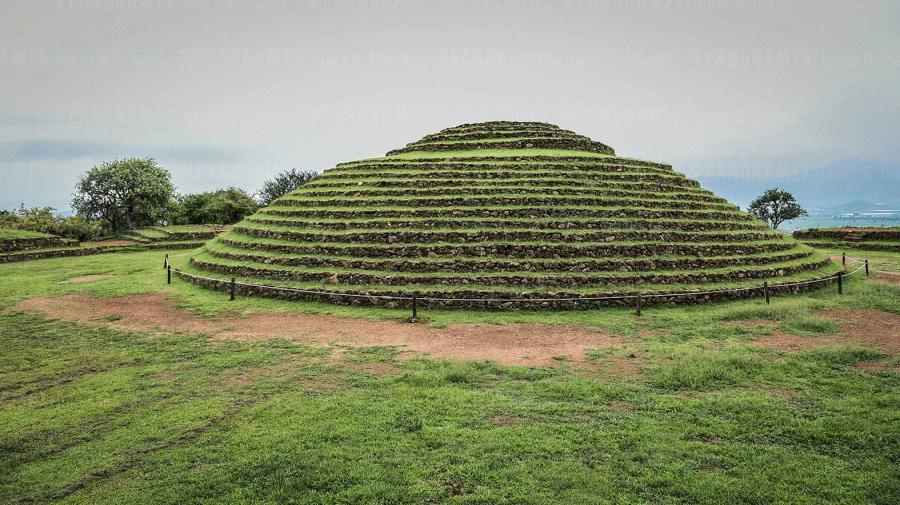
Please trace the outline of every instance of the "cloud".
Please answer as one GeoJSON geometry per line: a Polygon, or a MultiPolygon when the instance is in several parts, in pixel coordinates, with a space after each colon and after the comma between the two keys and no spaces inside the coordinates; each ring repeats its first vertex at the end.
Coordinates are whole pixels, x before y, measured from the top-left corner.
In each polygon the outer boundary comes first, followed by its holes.
{"type": "Polygon", "coordinates": [[[105,158],[112,159],[135,156],[140,157],[146,156],[169,161],[191,163],[222,163],[235,161],[242,157],[235,149],[210,146],[186,145],[163,147],[118,145],[84,141],[61,139],[31,140],[13,141],[0,144],[0,161],[10,162],[75,160],[87,158],[105,158]]]}
{"type": "Polygon", "coordinates": [[[159,150],[156,158],[181,162],[200,163],[223,163],[236,161],[242,157],[237,151],[232,149],[200,146],[181,146],[159,150]]]}
{"type": "Polygon", "coordinates": [[[7,161],[67,160],[83,158],[101,154],[110,150],[110,146],[98,143],[56,139],[43,139],[41,140],[31,140],[7,142],[0,147],[0,159],[7,161]]]}

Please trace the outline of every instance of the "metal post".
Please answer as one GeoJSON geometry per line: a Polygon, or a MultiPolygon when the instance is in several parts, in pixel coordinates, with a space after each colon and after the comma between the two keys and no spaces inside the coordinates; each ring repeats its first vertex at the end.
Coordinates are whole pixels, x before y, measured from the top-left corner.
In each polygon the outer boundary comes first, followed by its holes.
{"type": "Polygon", "coordinates": [[[768,282],[764,280],[764,286],[763,286],[765,301],[767,305],[770,304],[770,295],[768,287],[768,282]]]}
{"type": "Polygon", "coordinates": [[[233,277],[231,278],[230,287],[230,299],[231,301],[235,300],[235,278],[233,277]]]}
{"type": "Polygon", "coordinates": [[[167,284],[171,284],[171,266],[169,265],[167,265],[167,284]]]}
{"type": "Polygon", "coordinates": [[[636,304],[636,316],[641,316],[642,303],[642,299],[641,294],[640,292],[637,293],[636,304]]]}
{"type": "Polygon", "coordinates": [[[868,276],[869,274],[869,264],[868,259],[866,259],[864,260],[865,264],[865,275],[868,276]]]}
{"type": "Polygon", "coordinates": [[[842,252],[842,265],[845,266],[846,266],[846,253],[844,252],[842,252]]]}
{"type": "Polygon", "coordinates": [[[838,294],[842,294],[843,293],[842,284],[843,270],[839,271],[838,270],[837,276],[838,290],[838,294]]]}

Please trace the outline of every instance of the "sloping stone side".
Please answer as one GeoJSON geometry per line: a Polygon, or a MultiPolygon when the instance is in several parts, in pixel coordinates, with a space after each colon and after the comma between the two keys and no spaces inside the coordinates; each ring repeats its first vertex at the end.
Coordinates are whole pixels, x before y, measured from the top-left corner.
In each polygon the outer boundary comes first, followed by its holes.
{"type": "Polygon", "coordinates": [[[612,155],[616,154],[612,148],[596,141],[565,139],[531,139],[527,140],[517,140],[493,142],[445,143],[439,143],[424,145],[413,145],[403,148],[390,151],[385,156],[391,156],[408,152],[424,151],[431,152],[488,149],[556,149],[584,151],[612,155]]]}
{"type": "Polygon", "coordinates": [[[672,169],[672,165],[664,163],[613,156],[592,157],[586,156],[552,156],[534,155],[528,156],[520,155],[518,156],[503,156],[493,157],[477,156],[455,157],[437,157],[418,160],[414,160],[399,158],[387,158],[369,159],[340,163],[335,166],[339,169],[360,166],[376,165],[393,166],[416,164],[422,163],[427,164],[439,163],[463,166],[473,166],[477,163],[488,163],[539,162],[551,167],[553,163],[588,165],[598,167],[613,164],[627,165],[633,167],[647,168],[672,169]]]}
{"type": "Polygon", "coordinates": [[[532,258],[549,259],[571,257],[593,258],[667,255],[690,256],[720,256],[771,253],[792,249],[797,246],[793,242],[779,241],[746,244],[742,243],[704,245],[691,243],[685,244],[670,243],[656,244],[521,244],[507,243],[484,245],[475,244],[449,245],[422,244],[410,245],[375,245],[357,244],[338,247],[318,245],[313,243],[299,244],[271,244],[263,242],[247,242],[221,238],[222,243],[239,248],[296,254],[349,256],[365,258],[386,257],[473,256],[503,256],[513,258],[532,258]]]}
{"type": "Polygon", "coordinates": [[[811,250],[753,258],[745,256],[700,258],[692,257],[641,259],[581,259],[571,258],[564,262],[555,261],[486,259],[482,258],[430,259],[426,261],[419,259],[346,259],[338,257],[314,256],[295,256],[291,257],[267,256],[249,252],[241,253],[208,249],[207,251],[214,256],[237,261],[251,261],[275,265],[366,270],[375,270],[387,272],[471,272],[475,271],[494,272],[601,272],[624,271],[631,272],[670,269],[694,270],[754,264],[759,265],[791,261],[811,256],[811,250]]]}
{"type": "Polygon", "coordinates": [[[601,208],[527,207],[519,209],[513,208],[501,208],[493,209],[472,207],[468,208],[451,208],[435,209],[413,208],[406,210],[356,209],[328,210],[297,208],[290,209],[266,209],[267,214],[288,216],[348,219],[383,218],[402,218],[409,217],[428,218],[467,217],[500,218],[513,217],[528,218],[594,217],[598,218],[695,219],[718,219],[731,221],[738,220],[753,221],[752,216],[745,213],[714,211],[676,210],[641,208],[625,208],[617,207],[601,208]]]}
{"type": "MultiPolygon", "coordinates": [[[[432,300],[420,298],[417,304],[420,308],[499,309],[513,310],[522,309],[558,309],[562,310],[587,309],[613,306],[632,307],[636,304],[635,298],[623,299],[589,300],[586,298],[601,297],[602,293],[590,296],[564,293],[546,294],[519,294],[512,297],[504,294],[504,299],[497,300],[497,292],[444,292],[435,290],[416,294],[420,297],[464,299],[451,301],[432,300]],[[518,298],[511,301],[505,298],[518,298]]],[[[346,293],[362,296],[351,298],[340,296],[342,292],[302,293],[289,289],[266,286],[253,286],[235,285],[235,293],[242,296],[258,296],[294,300],[318,301],[344,305],[379,306],[390,308],[411,308],[412,300],[384,300],[377,296],[410,297],[412,293],[401,291],[373,291],[346,293]]],[[[684,294],[677,295],[673,293],[666,296],[642,297],[642,306],[700,303],[716,300],[732,300],[752,298],[761,298],[764,294],[764,288],[760,286],[750,289],[708,293],[684,294]]],[[[768,289],[770,294],[797,294],[826,286],[835,281],[832,275],[812,279],[808,284],[789,286],[771,285],[768,289]]],[[[227,292],[230,288],[230,282],[223,279],[193,277],[177,270],[177,276],[187,281],[209,288],[227,292]]],[[[638,295],[637,291],[609,296],[638,295]]]]}
{"type": "Polygon", "coordinates": [[[535,230],[600,230],[605,229],[654,230],[667,229],[671,231],[696,231],[764,230],[764,226],[752,221],[655,221],[638,219],[632,220],[596,220],[522,221],[498,219],[485,220],[449,219],[429,219],[425,220],[397,219],[392,221],[380,220],[339,221],[295,220],[285,219],[283,215],[267,213],[258,213],[245,222],[338,231],[354,229],[393,229],[426,228],[464,229],[478,227],[515,228],[526,226],[535,230]]]}
{"type": "Polygon", "coordinates": [[[287,239],[299,242],[396,243],[463,243],[497,241],[548,241],[585,242],[642,241],[679,242],[701,240],[712,242],[745,242],[781,238],[780,233],[767,230],[725,233],[717,233],[713,232],[699,235],[689,232],[669,231],[643,231],[593,232],[563,233],[555,231],[524,231],[498,230],[472,231],[393,231],[389,233],[371,232],[341,233],[332,234],[320,233],[307,233],[302,231],[276,230],[238,226],[235,231],[250,236],[280,239],[287,239]]]}
{"type": "Polygon", "coordinates": [[[800,230],[792,232],[795,239],[835,239],[843,241],[854,241],[869,240],[873,241],[882,240],[900,240],[900,228],[888,228],[884,229],[822,229],[800,230]]]}
{"type": "Polygon", "coordinates": [[[130,251],[139,251],[155,249],[181,250],[186,249],[193,249],[201,247],[205,242],[194,242],[192,243],[145,243],[123,246],[101,247],[75,247],[66,249],[23,251],[6,254],[0,254],[0,263],[5,263],[62,257],[70,257],[130,251]]]}

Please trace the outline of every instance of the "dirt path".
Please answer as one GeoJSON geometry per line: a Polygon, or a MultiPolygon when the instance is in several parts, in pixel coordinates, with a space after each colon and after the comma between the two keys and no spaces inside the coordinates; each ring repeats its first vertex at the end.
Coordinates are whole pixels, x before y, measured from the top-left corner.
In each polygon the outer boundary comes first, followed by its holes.
{"type": "Polygon", "coordinates": [[[282,338],[299,341],[317,346],[327,346],[339,344],[354,346],[397,346],[405,358],[425,353],[433,357],[475,360],[494,360],[503,364],[540,365],[555,363],[554,357],[564,356],[572,361],[583,361],[587,350],[614,346],[623,342],[620,338],[592,331],[584,327],[540,324],[463,324],[437,329],[421,325],[387,321],[374,321],[328,316],[296,314],[262,314],[244,318],[205,319],[173,306],[162,292],[115,298],[92,298],[84,294],[27,300],[18,305],[19,309],[41,312],[50,317],[127,330],[156,330],[207,334],[218,339],[257,339],[282,338]]]}

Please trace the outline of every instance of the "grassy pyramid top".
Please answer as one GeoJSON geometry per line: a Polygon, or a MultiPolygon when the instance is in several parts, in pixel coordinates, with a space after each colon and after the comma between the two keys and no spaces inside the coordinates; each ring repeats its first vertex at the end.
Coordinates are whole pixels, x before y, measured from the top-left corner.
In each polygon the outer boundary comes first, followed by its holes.
{"type": "Polygon", "coordinates": [[[419,151],[432,152],[483,149],[556,149],[588,152],[611,155],[616,154],[612,148],[589,138],[547,123],[531,122],[494,121],[489,122],[465,124],[445,129],[437,133],[427,135],[420,140],[409,144],[403,148],[390,151],[387,156],[419,151]]]}
{"type": "MultiPolygon", "coordinates": [[[[383,157],[338,164],[310,183],[284,196],[207,244],[191,261],[192,272],[211,277],[235,277],[244,283],[322,291],[335,295],[309,297],[342,303],[390,303],[370,295],[431,297],[443,300],[422,303],[450,307],[585,307],[600,303],[571,304],[573,298],[711,290],[820,279],[837,269],[826,257],[770,228],[665,164],[618,157],[610,147],[544,122],[490,122],[461,125],[433,134],[383,157]]],[[[298,298],[297,292],[252,288],[254,293],[298,298]]]]}

